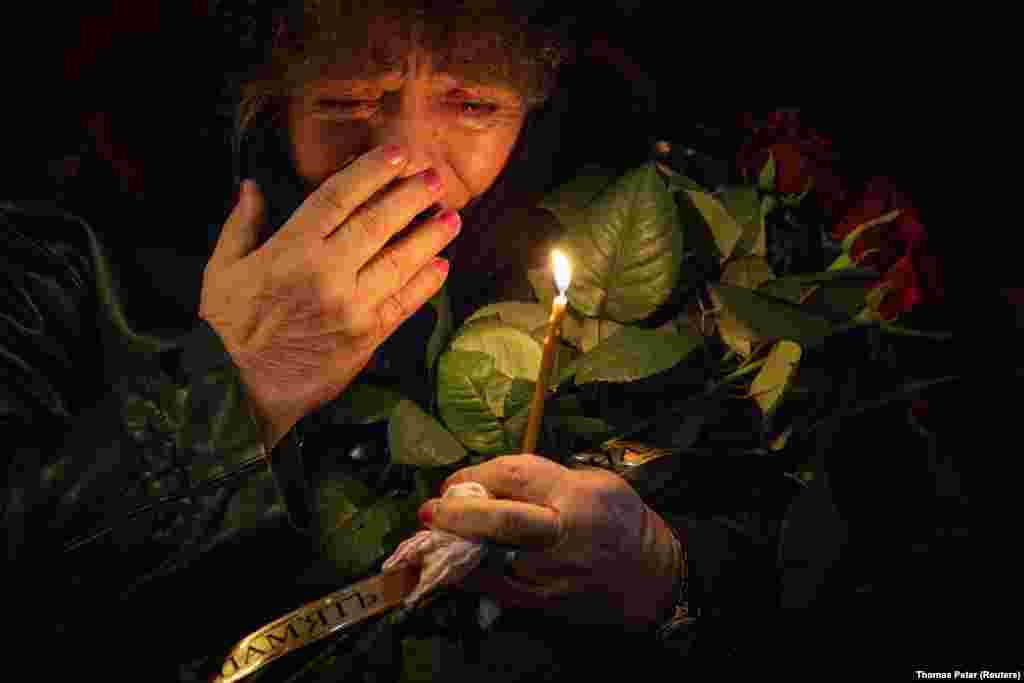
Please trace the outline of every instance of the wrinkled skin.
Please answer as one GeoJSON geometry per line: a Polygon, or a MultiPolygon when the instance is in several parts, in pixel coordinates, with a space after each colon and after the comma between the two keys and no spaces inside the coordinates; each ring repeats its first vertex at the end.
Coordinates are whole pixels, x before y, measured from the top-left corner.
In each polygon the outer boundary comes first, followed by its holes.
{"type": "Polygon", "coordinates": [[[241,373],[267,448],[273,447],[298,420],[340,394],[367,364],[376,348],[442,287],[448,263],[434,258],[454,237],[460,221],[456,211],[493,185],[513,149],[526,115],[519,95],[498,88],[468,89],[451,76],[435,73],[423,52],[411,52],[406,77],[396,73],[373,81],[345,82],[324,77],[292,96],[287,116],[294,165],[311,192],[291,218],[262,246],[255,248],[266,208],[258,189],[249,181],[227,222],[204,274],[200,315],[218,332],[241,373]],[[435,205],[448,208],[391,245],[388,241],[422,212],[435,205]],[[390,145],[402,150],[400,162],[390,163],[395,151],[384,149],[390,145]]]}
{"type": "Polygon", "coordinates": [[[637,629],[649,628],[672,603],[674,581],[682,570],[682,548],[664,521],[644,503],[624,479],[600,469],[570,469],[542,457],[526,454],[500,457],[456,472],[446,481],[442,490],[459,483],[473,481],[487,487],[497,498],[450,498],[428,500],[420,510],[420,517],[428,526],[472,539],[486,538],[523,548],[505,576],[475,573],[465,587],[491,594],[504,606],[545,609],[585,624],[620,624],[637,629]]]}
{"type": "Polygon", "coordinates": [[[404,77],[398,72],[369,82],[324,78],[309,85],[290,99],[287,119],[295,166],[301,178],[312,188],[318,186],[348,160],[380,144],[393,143],[406,145],[411,155],[401,177],[409,177],[432,167],[439,172],[445,189],[441,204],[459,210],[491,187],[508,160],[527,114],[520,95],[501,86],[473,86],[452,75],[434,71],[427,55],[413,51],[408,68],[416,77],[404,77]]]}
{"type": "MultiPolygon", "coordinates": [[[[273,447],[297,421],[343,391],[369,361],[374,350],[442,286],[448,265],[436,256],[455,235],[458,221],[446,225],[442,214],[418,226],[392,245],[388,241],[433,204],[457,211],[491,187],[509,158],[526,116],[519,95],[496,88],[469,88],[450,76],[433,72],[425,54],[412,52],[406,76],[396,73],[375,81],[346,81],[325,77],[292,97],[286,116],[294,166],[311,193],[289,220],[263,246],[255,247],[265,208],[257,187],[247,181],[204,274],[200,315],[217,331],[239,369],[267,448],[273,447]],[[431,170],[441,189],[431,189],[431,170]]],[[[462,536],[493,539],[525,548],[514,566],[517,578],[477,578],[477,586],[506,605],[544,608],[590,622],[648,627],[671,602],[673,584],[681,569],[681,548],[664,521],[648,508],[625,481],[606,472],[569,470],[543,458],[527,455],[499,459],[455,474],[448,484],[478,480],[501,500],[453,499],[433,510],[432,525],[462,536]]]]}

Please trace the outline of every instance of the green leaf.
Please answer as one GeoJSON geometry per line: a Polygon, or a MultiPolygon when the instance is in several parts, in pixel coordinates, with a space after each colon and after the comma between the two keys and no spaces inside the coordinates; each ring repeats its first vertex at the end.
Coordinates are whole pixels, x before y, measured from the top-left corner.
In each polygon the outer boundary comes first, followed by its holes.
{"type": "Polygon", "coordinates": [[[716,195],[728,212],[740,225],[745,226],[757,222],[760,217],[760,200],[755,187],[745,185],[732,185],[721,188],[716,195]]]}
{"type": "Polygon", "coordinates": [[[685,196],[696,211],[686,213],[690,216],[698,216],[705,223],[713,238],[718,251],[718,261],[722,262],[729,258],[744,232],[743,226],[735,219],[718,199],[708,193],[693,191],[686,191],[685,196]]]}
{"type": "Polygon", "coordinates": [[[438,368],[438,408],[441,419],[454,436],[468,449],[482,453],[495,453],[505,448],[506,442],[501,422],[488,403],[485,387],[495,373],[493,360],[487,353],[450,350],[440,357],[438,368]]]}
{"type": "Polygon", "coordinates": [[[337,529],[345,526],[358,511],[372,504],[375,496],[368,486],[361,481],[342,472],[331,470],[317,482],[317,503],[320,527],[327,536],[337,529]]]}
{"type": "Polygon", "coordinates": [[[160,385],[159,392],[159,403],[166,426],[173,432],[177,432],[184,424],[186,417],[186,409],[189,393],[188,389],[172,383],[160,385]]]}
{"type": "MultiPolygon", "coordinates": [[[[722,273],[721,282],[727,284],[754,290],[763,283],[774,278],[771,268],[763,257],[754,255],[734,257],[728,261],[722,273]]],[[[750,356],[753,350],[752,345],[757,339],[746,326],[742,325],[731,312],[725,311],[718,317],[717,328],[722,341],[734,351],[744,357],[750,356]]]]}
{"type": "Polygon", "coordinates": [[[674,366],[703,344],[703,338],[695,333],[669,334],[661,331],[626,326],[599,344],[591,352],[580,357],[575,377],[576,385],[592,382],[629,382],[661,372],[674,366]]]}
{"type": "Polygon", "coordinates": [[[776,166],[773,154],[769,150],[769,158],[765,165],[760,172],[758,182],[758,187],[761,192],[773,192],[775,188],[776,174],[776,166]]]}
{"type": "Polygon", "coordinates": [[[607,339],[624,327],[623,325],[611,320],[606,320],[599,318],[588,318],[583,321],[579,345],[582,352],[587,353],[593,349],[604,340],[607,339]]]}
{"type": "Polygon", "coordinates": [[[765,416],[773,415],[796,372],[802,353],[800,345],[787,340],[781,340],[774,345],[760,371],[751,383],[750,392],[765,416]]]}
{"type": "Polygon", "coordinates": [[[925,330],[917,330],[886,321],[879,322],[879,328],[881,332],[898,336],[908,336],[921,338],[925,338],[937,341],[947,341],[952,339],[953,332],[925,330]]]}
{"type": "Polygon", "coordinates": [[[827,283],[839,281],[869,281],[876,280],[881,276],[878,272],[872,269],[859,267],[851,267],[840,270],[788,276],[784,279],[790,279],[807,284],[823,283],[827,283]]]}
{"type": "Polygon", "coordinates": [[[578,223],[582,210],[598,195],[616,180],[616,174],[613,170],[589,163],[581,169],[574,178],[549,193],[537,206],[550,210],[565,227],[578,223]]]}
{"type": "Polygon", "coordinates": [[[580,222],[567,226],[566,247],[572,268],[572,280],[568,295],[573,308],[586,316],[607,318],[627,323],[647,317],[669,298],[678,278],[683,251],[683,237],[675,203],[659,177],[653,164],[646,164],[627,173],[606,189],[587,206],[580,222]]]}
{"type": "Polygon", "coordinates": [[[478,324],[463,327],[461,331],[451,343],[451,350],[483,352],[492,358],[495,370],[513,378],[519,378],[535,381],[539,374],[542,356],[542,346],[526,331],[498,321],[485,321],[478,324]]]}
{"type": "Polygon", "coordinates": [[[430,299],[429,304],[434,307],[438,319],[427,343],[425,360],[428,371],[433,371],[436,360],[448,342],[453,330],[453,317],[446,284],[430,299]]]}
{"type": "Polygon", "coordinates": [[[751,339],[786,339],[794,341],[807,348],[818,346],[833,330],[832,324],[827,318],[810,313],[801,307],[784,300],[766,295],[759,291],[719,283],[710,286],[711,295],[716,306],[722,309],[721,315],[731,315],[739,326],[740,330],[751,339]]]}
{"type": "Polygon", "coordinates": [[[499,372],[494,372],[483,386],[486,403],[492,412],[497,418],[502,419],[506,418],[505,409],[506,398],[510,392],[513,379],[499,372]]]}
{"type": "Polygon", "coordinates": [[[893,221],[902,213],[902,209],[895,209],[874,219],[867,221],[856,228],[846,235],[841,245],[844,252],[850,252],[855,241],[868,230],[877,226],[883,225],[893,221]]]}
{"type": "Polygon", "coordinates": [[[547,306],[540,303],[530,302],[505,301],[484,306],[477,310],[466,319],[466,323],[473,321],[494,318],[503,323],[528,332],[540,326],[545,326],[550,316],[550,300],[547,306]]]}
{"type": "Polygon", "coordinates": [[[959,375],[954,375],[927,380],[910,382],[903,385],[874,399],[866,400],[823,417],[802,432],[805,435],[818,429],[833,429],[845,419],[855,417],[865,412],[883,407],[893,402],[911,399],[930,387],[961,379],[959,375]]]}
{"type": "Polygon", "coordinates": [[[403,500],[392,498],[380,498],[368,507],[357,512],[344,524],[327,533],[323,540],[322,555],[331,562],[345,578],[364,574],[393,549],[387,539],[407,530],[407,506],[403,500]]]}
{"type": "Polygon", "coordinates": [[[855,266],[848,252],[842,252],[828,268],[828,271],[839,271],[850,268],[855,267],[855,266]]]}
{"type": "MultiPolygon", "coordinates": [[[[509,374],[495,369],[495,356],[482,351],[452,348],[441,356],[438,367],[438,403],[440,416],[447,427],[466,448],[481,453],[494,454],[511,452],[520,445],[505,429],[504,420],[496,414],[497,408],[495,404],[501,390],[506,390],[503,412],[507,416],[515,416],[531,400],[534,380],[514,376],[510,384],[504,380],[509,374]]],[[[522,336],[538,348],[535,369],[531,372],[534,379],[539,373],[539,345],[525,333],[514,328],[503,328],[522,336]]],[[[507,339],[518,339],[510,334],[507,339]]]]}
{"type": "Polygon", "coordinates": [[[506,444],[504,452],[508,453],[519,452],[525,432],[530,402],[532,401],[536,383],[517,379],[513,382],[506,399],[505,414],[511,416],[502,423],[506,444]]]}
{"type": "Polygon", "coordinates": [[[545,413],[545,421],[549,420],[556,428],[563,429],[582,439],[592,443],[607,439],[614,435],[615,431],[613,426],[601,419],[580,415],[550,415],[545,413]]]}
{"type": "Polygon", "coordinates": [[[579,368],[579,362],[583,355],[576,357],[576,358],[564,366],[559,366],[558,373],[558,385],[560,385],[574,377],[579,368]]]}
{"type": "Polygon", "coordinates": [[[691,179],[677,172],[667,165],[660,162],[656,162],[656,168],[660,171],[669,192],[674,193],[686,190],[704,191],[704,188],[691,179]]]}
{"type": "Polygon", "coordinates": [[[775,278],[768,263],[762,256],[750,255],[733,258],[729,261],[723,270],[721,282],[750,289],[756,289],[766,282],[775,278]]]}
{"type": "Polygon", "coordinates": [[[770,296],[788,301],[793,304],[799,304],[805,293],[816,285],[810,284],[806,284],[799,280],[794,278],[779,278],[764,282],[757,287],[757,291],[770,296]]]}
{"type": "Polygon", "coordinates": [[[390,417],[395,407],[402,399],[401,394],[392,389],[375,385],[364,381],[360,381],[351,384],[339,396],[330,407],[330,419],[335,424],[369,424],[386,420],[390,417]]]}
{"type": "Polygon", "coordinates": [[[430,683],[441,679],[441,662],[443,643],[442,637],[420,638],[406,637],[401,640],[402,654],[402,668],[399,683],[430,683]]]}
{"type": "Polygon", "coordinates": [[[678,285],[684,290],[688,289],[697,282],[710,278],[720,264],[720,253],[709,225],[686,192],[680,192],[674,196],[686,247],[678,285]]]}
{"type": "Polygon", "coordinates": [[[775,451],[779,451],[784,449],[788,441],[794,430],[792,425],[788,425],[783,431],[776,435],[770,440],[769,445],[770,450],[775,451]]]}
{"type": "Polygon", "coordinates": [[[731,257],[751,255],[766,256],[766,234],[764,220],[761,208],[761,201],[755,187],[744,185],[722,187],[717,196],[730,214],[742,228],[742,233],[731,254],[731,257]]]}
{"type": "Polygon", "coordinates": [[[267,517],[279,511],[284,511],[284,501],[281,497],[272,472],[268,469],[261,469],[246,478],[245,482],[231,498],[220,529],[225,530],[244,530],[253,529],[265,522],[267,517]]]}
{"type": "MultiPolygon", "coordinates": [[[[765,282],[758,287],[759,292],[786,300],[798,305],[805,295],[815,288],[838,288],[856,291],[860,288],[869,286],[877,280],[879,274],[874,270],[863,268],[850,267],[839,270],[808,274],[788,276],[765,282]]],[[[846,301],[846,295],[853,297],[853,292],[835,293],[846,301]]],[[[838,310],[847,311],[850,304],[842,304],[838,310]]],[[[807,302],[808,304],[819,295],[815,293],[807,302]]],[[[864,308],[862,303],[851,316],[864,308]]],[[[809,309],[817,311],[817,303],[809,309]]],[[[830,291],[829,296],[834,295],[830,291]]]]}
{"type": "Polygon", "coordinates": [[[388,429],[388,439],[392,462],[423,467],[433,467],[455,463],[463,459],[466,455],[465,449],[439,422],[420,408],[415,402],[408,400],[401,400],[391,418],[388,429]]]}
{"type": "Polygon", "coordinates": [[[837,322],[847,321],[851,320],[867,306],[867,296],[871,286],[870,281],[860,280],[839,280],[818,285],[816,290],[809,296],[803,305],[807,310],[819,313],[837,322]]]}
{"type": "Polygon", "coordinates": [[[814,187],[814,176],[808,176],[806,181],[804,190],[798,193],[783,193],[778,195],[779,204],[786,208],[795,208],[799,206],[808,195],[814,187]]]}

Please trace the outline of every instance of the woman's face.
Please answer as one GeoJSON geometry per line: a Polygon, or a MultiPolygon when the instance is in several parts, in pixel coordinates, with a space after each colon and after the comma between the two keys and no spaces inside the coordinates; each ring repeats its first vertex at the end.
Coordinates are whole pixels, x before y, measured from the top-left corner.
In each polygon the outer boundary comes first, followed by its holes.
{"type": "Polygon", "coordinates": [[[296,170],[312,190],[354,156],[362,155],[380,144],[400,144],[410,152],[410,161],[402,175],[407,178],[433,166],[440,174],[446,191],[440,203],[458,210],[493,184],[508,160],[527,113],[521,95],[504,86],[474,84],[454,74],[435,71],[427,54],[420,49],[410,54],[403,72],[395,71],[379,77],[354,80],[325,77],[315,81],[290,99],[288,110],[288,129],[296,170]]]}

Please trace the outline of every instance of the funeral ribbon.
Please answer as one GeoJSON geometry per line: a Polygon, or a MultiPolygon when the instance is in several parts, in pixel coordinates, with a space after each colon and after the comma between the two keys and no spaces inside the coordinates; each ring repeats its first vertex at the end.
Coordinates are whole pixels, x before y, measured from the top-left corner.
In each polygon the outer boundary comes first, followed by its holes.
{"type": "MultiPolygon", "coordinates": [[[[488,551],[498,546],[466,540],[447,532],[430,530],[420,532],[400,545],[383,566],[383,572],[339,590],[290,612],[247,636],[237,643],[226,658],[219,673],[212,679],[212,683],[236,683],[282,656],[402,604],[410,606],[425,594],[442,585],[449,585],[459,581],[480,565],[488,551]]],[[[444,496],[492,496],[481,484],[467,482],[449,488],[444,496]]],[[[516,553],[513,549],[506,548],[499,559],[503,564],[511,561],[516,553]]],[[[493,613],[494,605],[485,607],[493,613]]]]}

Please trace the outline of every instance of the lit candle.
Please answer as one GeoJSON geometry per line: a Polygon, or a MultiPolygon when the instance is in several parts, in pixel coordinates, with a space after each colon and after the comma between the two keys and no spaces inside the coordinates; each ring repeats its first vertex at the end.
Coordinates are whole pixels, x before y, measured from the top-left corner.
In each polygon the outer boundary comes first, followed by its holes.
{"type": "Polygon", "coordinates": [[[561,328],[567,305],[566,293],[570,285],[571,271],[568,261],[565,256],[556,250],[552,254],[556,285],[559,293],[553,300],[543,351],[541,367],[529,411],[526,430],[521,451],[525,453],[531,453],[535,450],[543,417],[545,399],[555,356],[557,352],[558,342],[561,337],[561,328]]]}

